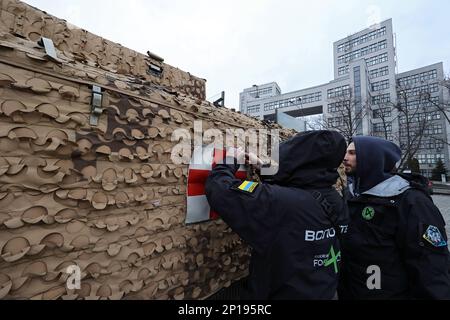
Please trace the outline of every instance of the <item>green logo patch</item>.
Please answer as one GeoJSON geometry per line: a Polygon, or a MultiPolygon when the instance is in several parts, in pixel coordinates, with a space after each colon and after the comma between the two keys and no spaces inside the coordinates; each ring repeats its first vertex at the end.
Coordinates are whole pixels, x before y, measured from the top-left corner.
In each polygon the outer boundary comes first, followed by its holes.
{"type": "Polygon", "coordinates": [[[375,212],[374,208],[370,207],[365,207],[362,212],[362,217],[366,220],[370,220],[374,218],[375,212]]]}
{"type": "Polygon", "coordinates": [[[333,264],[335,273],[338,274],[338,262],[339,262],[341,257],[341,253],[340,251],[336,254],[333,246],[332,245],[329,254],[329,258],[325,261],[324,262],[324,266],[327,267],[333,264]]]}

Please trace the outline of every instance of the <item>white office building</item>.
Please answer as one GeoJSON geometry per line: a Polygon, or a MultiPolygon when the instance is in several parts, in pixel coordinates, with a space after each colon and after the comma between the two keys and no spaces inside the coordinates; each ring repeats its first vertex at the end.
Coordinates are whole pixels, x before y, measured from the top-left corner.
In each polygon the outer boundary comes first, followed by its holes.
{"type": "Polygon", "coordinates": [[[351,109],[353,114],[351,135],[373,135],[388,138],[405,148],[406,134],[404,129],[406,118],[391,106],[398,105],[401,101],[409,108],[419,105],[424,110],[422,116],[428,117],[430,121],[415,157],[419,162],[422,173],[430,176],[438,158],[443,159],[446,166],[450,170],[450,154],[446,141],[450,141],[450,126],[441,112],[427,112],[427,107],[434,110],[433,103],[439,104],[450,101],[449,92],[440,84],[444,79],[443,63],[439,63],[402,73],[396,74],[396,52],[392,21],[390,19],[333,43],[334,57],[334,80],[324,84],[283,94],[276,82],[260,85],[254,85],[240,93],[240,111],[250,116],[275,121],[279,112],[298,118],[322,114],[329,128],[347,126],[344,109],[351,109]],[[428,94],[425,102],[423,91],[428,94]]]}

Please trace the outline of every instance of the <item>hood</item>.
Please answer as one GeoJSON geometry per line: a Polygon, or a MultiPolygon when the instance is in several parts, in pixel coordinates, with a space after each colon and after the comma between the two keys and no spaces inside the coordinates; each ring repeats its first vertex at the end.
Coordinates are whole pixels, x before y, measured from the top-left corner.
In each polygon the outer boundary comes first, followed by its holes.
{"type": "Polygon", "coordinates": [[[355,178],[356,186],[355,191],[358,193],[363,193],[384,181],[390,178],[394,175],[393,171],[395,168],[397,163],[401,158],[401,151],[399,147],[392,142],[376,137],[363,136],[353,137],[356,151],[356,169],[355,178]]]}
{"type": "Polygon", "coordinates": [[[362,193],[364,194],[371,195],[379,197],[393,197],[399,195],[403,193],[407,190],[411,188],[409,181],[405,179],[398,175],[395,175],[383,181],[369,190],[362,193]]]}
{"type": "Polygon", "coordinates": [[[335,184],[339,176],[337,169],[341,164],[345,155],[346,149],[346,142],[343,136],[336,131],[311,131],[300,133],[280,145],[279,154],[279,168],[277,174],[269,179],[274,183],[281,185],[308,188],[324,188],[329,187],[335,184]]]}

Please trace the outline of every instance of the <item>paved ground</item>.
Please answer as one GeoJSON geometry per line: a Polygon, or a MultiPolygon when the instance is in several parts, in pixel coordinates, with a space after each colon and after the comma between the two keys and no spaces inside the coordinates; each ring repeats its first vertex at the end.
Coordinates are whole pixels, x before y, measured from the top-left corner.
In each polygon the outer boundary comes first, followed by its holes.
{"type": "MultiPolygon", "coordinates": [[[[446,229],[448,238],[450,239],[450,195],[432,195],[434,202],[436,205],[440,210],[446,222],[446,229]]],[[[450,242],[449,244],[449,249],[450,247],[450,242]]]]}

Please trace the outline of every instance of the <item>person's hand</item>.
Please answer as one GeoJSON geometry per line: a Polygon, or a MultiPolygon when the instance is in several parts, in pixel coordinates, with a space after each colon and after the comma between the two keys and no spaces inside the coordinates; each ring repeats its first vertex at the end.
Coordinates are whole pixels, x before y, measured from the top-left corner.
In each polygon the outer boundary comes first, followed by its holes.
{"type": "Polygon", "coordinates": [[[228,148],[226,152],[226,156],[228,157],[232,157],[236,159],[238,164],[249,165],[253,166],[257,169],[260,169],[264,162],[253,153],[247,153],[241,148],[228,148]]]}
{"type": "Polygon", "coordinates": [[[245,153],[245,161],[246,165],[250,165],[253,166],[258,170],[260,170],[264,162],[253,153],[245,153]]]}

